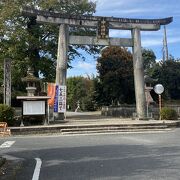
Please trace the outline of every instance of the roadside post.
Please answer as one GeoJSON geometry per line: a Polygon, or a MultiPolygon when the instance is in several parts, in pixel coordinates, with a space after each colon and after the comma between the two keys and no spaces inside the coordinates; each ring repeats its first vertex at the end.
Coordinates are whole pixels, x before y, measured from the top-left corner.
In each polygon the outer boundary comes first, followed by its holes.
{"type": "Polygon", "coordinates": [[[159,115],[160,115],[159,119],[161,120],[161,115],[160,114],[162,107],[162,99],[161,95],[164,91],[164,88],[162,84],[158,84],[154,86],[154,90],[157,95],[158,93],[159,99],[159,115]]]}

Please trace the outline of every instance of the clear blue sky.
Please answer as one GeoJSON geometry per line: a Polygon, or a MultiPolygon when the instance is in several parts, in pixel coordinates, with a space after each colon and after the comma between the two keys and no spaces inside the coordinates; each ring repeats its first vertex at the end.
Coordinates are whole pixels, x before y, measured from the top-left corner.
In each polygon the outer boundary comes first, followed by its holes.
{"type": "MultiPolygon", "coordinates": [[[[176,58],[180,58],[180,0],[92,0],[97,2],[97,6],[95,15],[100,16],[108,16],[130,18],[150,18],[148,19],[158,18],[173,17],[173,22],[167,26],[167,37],[169,54],[170,54],[176,58]]],[[[158,60],[162,59],[163,35],[163,27],[158,31],[149,31],[141,33],[142,39],[142,47],[148,48],[153,50],[158,60]]],[[[80,75],[84,76],[89,75],[96,74],[96,60],[92,57],[86,54],[86,61],[82,61],[81,59],[77,59],[72,62],[73,69],[68,70],[68,76],[75,76],[80,75]]],[[[131,37],[130,31],[124,31],[110,30],[110,37],[131,37]]]]}

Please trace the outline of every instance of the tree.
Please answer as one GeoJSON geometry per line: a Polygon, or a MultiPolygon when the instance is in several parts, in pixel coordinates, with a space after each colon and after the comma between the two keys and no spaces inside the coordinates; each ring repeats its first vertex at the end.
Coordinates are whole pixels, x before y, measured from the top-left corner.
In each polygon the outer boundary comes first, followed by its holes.
{"type": "Polygon", "coordinates": [[[134,102],[134,98],[133,67],[132,55],[126,48],[118,47],[108,47],[102,51],[101,57],[98,58],[97,63],[97,70],[99,74],[99,75],[95,83],[95,98],[99,106],[106,105],[112,105],[112,104],[116,105],[120,103],[130,103],[134,102]]]}
{"type": "MultiPolygon", "coordinates": [[[[57,11],[65,14],[76,15],[80,14],[87,15],[92,15],[95,11],[95,3],[90,2],[87,0],[75,0],[69,1],[49,0],[43,1],[45,0],[22,0],[10,1],[2,0],[0,3],[0,62],[2,66],[4,58],[12,58],[12,86],[15,91],[24,89],[20,78],[26,76],[27,67],[32,66],[35,72],[35,76],[40,76],[45,81],[54,81],[55,77],[55,69],[57,49],[58,31],[58,26],[46,25],[41,25],[37,24],[35,18],[31,17],[23,17],[20,11],[24,4],[36,8],[44,10],[57,11]]],[[[78,34],[82,34],[88,31],[89,35],[96,32],[92,29],[89,29],[81,27],[79,28],[71,28],[69,33],[78,34]]],[[[69,46],[69,63],[76,56],[81,56],[78,51],[79,46],[69,46]]],[[[81,46],[84,50],[90,53],[94,53],[98,50],[96,48],[88,46],[81,46]]]]}
{"type": "Polygon", "coordinates": [[[155,79],[158,79],[158,82],[155,83],[160,83],[163,85],[165,89],[165,93],[163,93],[164,97],[164,98],[171,99],[180,99],[180,60],[178,59],[174,59],[172,56],[171,59],[167,61],[162,61],[157,63],[151,68],[150,68],[148,72],[151,77],[155,79]]]}
{"type": "Polygon", "coordinates": [[[156,62],[156,57],[153,51],[149,49],[142,48],[142,55],[144,63],[144,69],[146,70],[154,66],[156,62]]]}
{"type": "Polygon", "coordinates": [[[90,111],[95,110],[94,102],[93,102],[94,84],[93,80],[89,78],[85,78],[80,76],[76,77],[71,77],[67,79],[67,104],[68,104],[70,109],[73,110],[75,110],[77,107],[77,103],[79,100],[81,110],[86,111],[90,111]]]}

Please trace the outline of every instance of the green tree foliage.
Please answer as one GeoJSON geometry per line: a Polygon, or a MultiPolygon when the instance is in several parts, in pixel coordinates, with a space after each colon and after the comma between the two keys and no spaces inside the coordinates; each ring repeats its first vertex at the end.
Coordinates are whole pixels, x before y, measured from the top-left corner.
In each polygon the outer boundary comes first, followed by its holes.
{"type": "Polygon", "coordinates": [[[144,63],[144,69],[146,70],[154,66],[156,62],[156,57],[153,51],[149,49],[142,48],[142,55],[144,63]]]}
{"type": "Polygon", "coordinates": [[[95,99],[96,101],[99,106],[106,105],[116,105],[119,103],[133,103],[134,101],[134,93],[133,72],[133,67],[132,54],[124,48],[118,47],[108,47],[103,50],[102,51],[101,57],[98,58],[97,63],[97,70],[99,74],[95,82],[95,99]]]}
{"type": "MultiPolygon", "coordinates": [[[[1,68],[4,58],[12,58],[12,86],[14,91],[20,91],[25,88],[22,86],[21,77],[26,76],[26,72],[29,65],[34,68],[36,76],[44,77],[44,81],[54,81],[55,77],[55,69],[57,49],[58,31],[58,26],[56,26],[45,24],[41,25],[36,23],[36,20],[32,17],[25,17],[21,15],[20,9],[25,5],[44,10],[61,12],[62,14],[75,15],[92,15],[95,11],[95,3],[90,2],[87,0],[73,0],[69,1],[59,0],[17,0],[12,1],[8,0],[2,0],[0,3],[0,58],[1,68]]],[[[80,56],[77,50],[80,46],[69,46],[69,62],[76,56],[80,56]]],[[[80,34],[87,32],[87,29],[82,27],[77,28],[71,28],[69,33],[80,34]]],[[[90,53],[96,53],[96,48],[87,46],[82,46],[83,49],[90,53]]],[[[95,33],[93,29],[88,29],[88,33],[95,33]]]]}
{"type": "Polygon", "coordinates": [[[76,77],[71,77],[67,79],[67,103],[69,106],[70,110],[74,110],[73,111],[77,108],[77,104],[78,100],[80,102],[80,106],[81,110],[86,111],[90,111],[95,110],[95,108],[93,100],[94,88],[94,84],[93,80],[89,78],[85,78],[80,76],[76,77]]]}
{"type": "Polygon", "coordinates": [[[164,98],[168,99],[172,99],[176,100],[180,99],[180,60],[178,59],[174,59],[172,56],[171,59],[167,61],[163,62],[162,61],[157,63],[151,68],[148,71],[149,75],[153,78],[158,80],[159,81],[155,83],[160,83],[163,85],[165,89],[165,93],[163,93],[164,98]]]}

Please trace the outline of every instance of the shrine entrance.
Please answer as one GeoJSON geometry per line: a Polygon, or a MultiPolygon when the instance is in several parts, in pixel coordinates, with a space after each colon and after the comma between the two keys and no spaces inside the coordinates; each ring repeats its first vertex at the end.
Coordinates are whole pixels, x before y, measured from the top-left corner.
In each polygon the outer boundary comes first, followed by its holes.
{"type": "MultiPolygon", "coordinates": [[[[90,45],[113,46],[132,47],[133,51],[134,82],[135,86],[136,108],[138,119],[145,119],[146,117],[145,91],[143,62],[142,58],[141,45],[141,31],[155,31],[159,30],[161,25],[166,25],[172,22],[173,18],[172,17],[161,19],[140,19],[118,18],[112,17],[90,16],[79,16],[63,15],[59,13],[39,10],[26,7],[22,11],[23,16],[30,16],[35,17],[38,23],[47,23],[54,24],[59,26],[59,31],[58,48],[57,55],[56,78],[55,83],[58,85],[66,85],[67,63],[68,44],[79,45],[90,45]],[[82,26],[92,28],[96,28],[97,32],[96,36],[69,36],[69,26],[82,26]],[[130,38],[113,38],[109,37],[109,29],[126,30],[131,31],[132,37],[130,38]]],[[[64,113],[57,113],[56,118],[64,120],[64,113]]]]}

